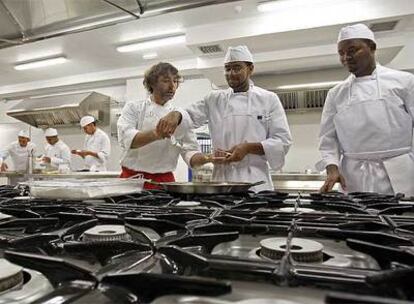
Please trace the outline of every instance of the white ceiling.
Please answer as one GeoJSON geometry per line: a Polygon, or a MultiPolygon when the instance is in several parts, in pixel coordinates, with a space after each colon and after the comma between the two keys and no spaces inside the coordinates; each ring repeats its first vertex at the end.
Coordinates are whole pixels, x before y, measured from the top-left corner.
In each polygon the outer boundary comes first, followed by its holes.
{"type": "Polygon", "coordinates": [[[46,90],[55,91],[80,86],[122,83],[129,78],[140,77],[148,66],[161,60],[173,62],[181,69],[184,75],[205,75],[217,85],[224,85],[222,66],[223,53],[213,57],[201,55],[198,47],[204,45],[219,44],[224,51],[228,45],[247,44],[255,56],[256,79],[273,87],[284,84],[306,82],[305,74],[315,81],[326,81],[342,79],[345,73],[340,67],[336,53],[336,39],[338,31],[344,24],[359,22],[371,23],[386,20],[400,20],[395,30],[387,32],[377,33],[379,62],[396,68],[410,70],[414,69],[414,0],[349,0],[345,1],[331,0],[280,0],[279,10],[269,13],[261,13],[256,10],[257,0],[246,0],[225,4],[210,6],[146,18],[112,26],[7,48],[0,49],[0,97],[24,96],[46,90]],[[179,45],[160,48],[156,50],[159,56],[156,60],[142,60],[142,52],[130,53],[118,53],[115,46],[134,40],[177,29],[186,33],[186,43],[179,45]],[[17,71],[13,68],[16,62],[51,56],[63,53],[69,60],[64,64],[32,70],[17,71]]]}

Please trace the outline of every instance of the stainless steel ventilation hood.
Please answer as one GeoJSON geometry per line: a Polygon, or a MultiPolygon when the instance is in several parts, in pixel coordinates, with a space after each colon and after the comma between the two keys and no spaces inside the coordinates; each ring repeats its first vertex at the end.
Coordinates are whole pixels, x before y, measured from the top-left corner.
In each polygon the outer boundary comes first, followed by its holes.
{"type": "Polygon", "coordinates": [[[96,92],[87,92],[85,93],[80,93],[39,98],[29,98],[23,100],[8,110],[7,115],[38,128],[69,126],[73,126],[78,124],[81,117],[88,114],[97,118],[102,124],[109,124],[110,102],[110,97],[96,92]]]}
{"type": "Polygon", "coordinates": [[[240,0],[113,0],[109,1],[101,0],[0,0],[0,48],[10,47],[27,43],[64,35],[109,26],[134,20],[138,18],[148,18],[164,14],[207,6],[239,1],[240,0]]]}

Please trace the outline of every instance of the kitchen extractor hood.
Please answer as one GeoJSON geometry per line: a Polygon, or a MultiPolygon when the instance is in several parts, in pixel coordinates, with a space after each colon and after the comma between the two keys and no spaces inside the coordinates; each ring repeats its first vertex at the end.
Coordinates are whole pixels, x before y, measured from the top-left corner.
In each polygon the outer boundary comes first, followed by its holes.
{"type": "Polygon", "coordinates": [[[238,0],[126,0],[26,0],[22,1],[14,0],[0,0],[0,48],[10,47],[18,45],[74,33],[86,31],[131,21],[140,18],[148,18],[164,14],[192,9],[207,6],[240,1],[238,0]]]}
{"type": "Polygon", "coordinates": [[[87,92],[85,93],[80,93],[45,97],[41,98],[29,98],[23,100],[8,110],[7,115],[38,128],[72,126],[78,124],[82,116],[89,114],[95,117],[103,124],[109,124],[110,106],[110,97],[96,92],[87,92]]]}

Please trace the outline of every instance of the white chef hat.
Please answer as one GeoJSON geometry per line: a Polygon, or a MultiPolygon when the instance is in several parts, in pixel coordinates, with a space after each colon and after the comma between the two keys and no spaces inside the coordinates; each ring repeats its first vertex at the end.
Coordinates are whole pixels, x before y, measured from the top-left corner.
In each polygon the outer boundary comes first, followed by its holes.
{"type": "Polygon", "coordinates": [[[224,59],[224,64],[232,62],[241,61],[253,63],[253,57],[247,46],[243,45],[239,45],[239,46],[232,47],[228,47],[227,52],[224,59]]]}
{"type": "Polygon", "coordinates": [[[18,137],[23,137],[31,139],[30,138],[30,137],[27,131],[23,130],[22,130],[18,133],[18,137]]]}
{"type": "Polygon", "coordinates": [[[87,115],[83,117],[82,117],[80,121],[80,125],[82,128],[91,123],[96,121],[96,120],[93,116],[87,115]]]}
{"type": "Polygon", "coordinates": [[[48,128],[47,130],[46,128],[44,135],[45,133],[45,137],[48,137],[57,136],[58,134],[57,130],[53,128],[48,128]]]}
{"type": "Polygon", "coordinates": [[[362,24],[356,24],[352,25],[346,26],[340,30],[337,43],[338,43],[345,40],[354,39],[367,39],[372,41],[376,43],[375,39],[374,34],[366,25],[362,24]]]}

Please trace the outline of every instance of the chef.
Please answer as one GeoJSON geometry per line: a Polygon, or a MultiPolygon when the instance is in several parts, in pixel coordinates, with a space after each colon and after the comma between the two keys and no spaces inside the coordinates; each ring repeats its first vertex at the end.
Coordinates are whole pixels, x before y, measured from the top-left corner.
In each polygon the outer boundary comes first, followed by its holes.
{"type": "Polygon", "coordinates": [[[107,171],[106,163],[110,155],[111,148],[110,139],[106,133],[96,126],[96,119],[92,116],[88,115],[81,118],[80,125],[83,129],[86,134],[84,145],[84,150],[71,150],[72,154],[78,155],[84,158],[86,168],[90,171],[107,171]]]}
{"type": "Polygon", "coordinates": [[[317,165],[318,170],[327,169],[327,178],[321,190],[323,192],[330,191],[335,183],[339,182],[343,190],[350,192],[359,191],[377,192],[386,194],[403,193],[407,195],[414,195],[414,165],[413,142],[414,96],[414,76],[409,73],[399,71],[384,67],[375,61],[376,43],[373,32],[366,26],[361,23],[341,28],[338,39],[338,51],[341,62],[347,69],[351,73],[347,79],[329,91],[323,110],[319,137],[320,141],[319,148],[322,159],[317,165]]]}
{"type": "Polygon", "coordinates": [[[47,166],[48,170],[58,170],[62,172],[70,171],[70,167],[71,153],[69,148],[63,141],[58,138],[58,133],[56,129],[52,128],[46,129],[44,134],[47,142],[45,149],[45,156],[43,157],[43,161],[47,166]]]}
{"type": "Polygon", "coordinates": [[[5,161],[9,156],[11,160],[15,171],[26,172],[28,168],[29,160],[29,155],[34,156],[36,151],[36,145],[30,142],[30,137],[27,131],[21,130],[18,134],[18,140],[8,145],[6,149],[0,152],[0,156],[1,170],[3,172],[8,170],[8,166],[5,161]]]}
{"type": "MultiPolygon", "coordinates": [[[[117,124],[119,142],[124,151],[121,161],[122,170],[121,177],[130,177],[141,173],[145,178],[160,182],[171,182],[176,180],[172,172],[176,169],[179,155],[190,167],[201,165],[208,162],[208,158],[198,151],[198,144],[194,133],[178,127],[174,134],[156,131],[156,125],[161,117],[176,109],[172,100],[178,87],[181,77],[173,65],[161,62],[151,67],[145,74],[143,83],[149,94],[148,98],[143,101],[135,101],[127,103],[123,109],[117,124]]],[[[153,185],[147,183],[143,186],[147,189],[155,189],[153,185]]]]}
{"type": "Polygon", "coordinates": [[[215,161],[213,173],[213,179],[217,181],[242,182],[252,182],[265,181],[265,184],[251,188],[255,191],[270,190],[274,189],[268,166],[274,170],[281,169],[284,164],[285,157],[291,144],[291,137],[285,113],[278,96],[274,93],[261,88],[254,85],[250,79],[254,69],[252,54],[246,46],[228,47],[224,62],[224,72],[226,80],[230,88],[225,90],[216,90],[207,95],[204,99],[192,105],[184,111],[176,111],[169,114],[161,120],[157,127],[157,131],[166,133],[173,132],[178,125],[188,128],[196,128],[208,123],[212,144],[217,156],[225,157],[223,161],[215,161]]]}

